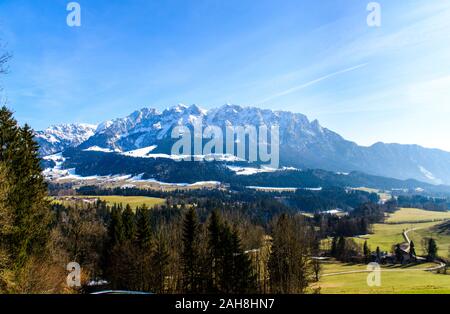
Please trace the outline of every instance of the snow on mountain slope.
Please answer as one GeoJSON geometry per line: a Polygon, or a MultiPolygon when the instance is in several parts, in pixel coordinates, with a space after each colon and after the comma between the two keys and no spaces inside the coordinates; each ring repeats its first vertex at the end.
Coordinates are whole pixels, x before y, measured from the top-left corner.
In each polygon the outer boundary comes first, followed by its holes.
{"type": "Polygon", "coordinates": [[[158,146],[154,145],[151,145],[153,146],[146,147],[123,153],[124,155],[134,157],[144,157],[146,156],[158,146]]]}
{"type": "Polygon", "coordinates": [[[84,142],[89,138],[94,135],[98,126],[94,125],[81,123],[82,124],[64,124],[52,126],[43,131],[39,131],[35,132],[35,138],[40,146],[40,154],[44,156],[53,154],[64,150],[70,147],[74,147],[84,142]]]}
{"type": "Polygon", "coordinates": [[[117,150],[113,150],[108,148],[104,148],[97,146],[92,146],[88,148],[83,150],[84,151],[93,151],[109,153],[112,152],[120,152],[122,151],[115,149],[117,150]]]}

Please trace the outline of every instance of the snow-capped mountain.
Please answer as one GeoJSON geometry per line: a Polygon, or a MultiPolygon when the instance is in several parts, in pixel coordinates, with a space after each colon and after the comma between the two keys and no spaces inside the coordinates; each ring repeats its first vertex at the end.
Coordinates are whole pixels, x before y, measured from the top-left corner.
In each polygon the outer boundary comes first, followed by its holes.
{"type": "Polygon", "coordinates": [[[80,124],[64,124],[52,126],[42,131],[37,131],[35,135],[36,140],[40,146],[40,152],[42,156],[49,155],[62,151],[70,147],[74,147],[79,145],[95,134],[97,127],[96,125],[86,124],[82,123],[80,124]]]}
{"type": "Polygon", "coordinates": [[[45,155],[78,145],[80,149],[102,150],[123,153],[152,146],[151,154],[169,154],[174,140],[170,137],[173,127],[180,125],[190,126],[194,121],[201,119],[203,126],[218,126],[223,128],[227,125],[239,126],[252,125],[278,125],[280,133],[280,166],[319,169],[340,172],[360,171],[371,174],[401,179],[413,179],[436,184],[450,184],[450,153],[435,149],[429,149],[414,145],[407,145],[378,143],[366,148],[343,138],[338,134],[321,126],[317,120],[311,121],[303,114],[232,105],[226,105],[208,110],[204,110],[195,105],[178,105],[162,111],[146,108],[134,112],[128,116],[101,123],[97,128],[63,127],[51,128],[38,134],[38,139],[45,144],[41,150],[45,155]]]}

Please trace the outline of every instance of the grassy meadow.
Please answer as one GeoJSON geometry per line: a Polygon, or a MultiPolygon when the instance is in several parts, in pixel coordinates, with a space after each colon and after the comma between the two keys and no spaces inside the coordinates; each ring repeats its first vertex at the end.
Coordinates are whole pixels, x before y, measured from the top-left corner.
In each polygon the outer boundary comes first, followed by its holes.
{"type": "Polygon", "coordinates": [[[440,221],[450,219],[450,211],[444,212],[433,211],[429,211],[421,209],[413,208],[401,208],[401,209],[392,214],[387,218],[386,223],[403,223],[412,222],[414,223],[419,222],[440,221]]]}
{"type": "Polygon", "coordinates": [[[424,250],[422,246],[422,239],[432,237],[436,240],[438,247],[438,254],[443,257],[449,257],[450,239],[450,233],[439,229],[439,225],[443,224],[446,220],[450,219],[450,212],[440,212],[428,211],[420,209],[410,208],[402,208],[392,214],[387,218],[385,223],[373,225],[372,234],[365,235],[353,239],[362,244],[366,239],[369,246],[374,251],[378,245],[382,251],[391,251],[394,244],[404,242],[402,234],[403,230],[411,230],[408,234],[409,238],[415,243],[416,251],[419,255],[424,254],[424,250]]]}
{"type": "MultiPolygon", "coordinates": [[[[135,209],[140,206],[145,205],[150,208],[155,207],[153,206],[161,205],[165,203],[165,199],[161,198],[150,197],[140,196],[72,196],[69,198],[73,198],[78,200],[89,199],[99,199],[103,201],[106,201],[108,205],[121,204],[125,207],[127,204],[131,206],[131,208],[135,209]]],[[[58,199],[54,201],[66,204],[68,204],[76,202],[76,200],[70,199],[58,199]]]]}
{"type": "Polygon", "coordinates": [[[320,287],[320,292],[324,294],[413,294],[426,293],[431,294],[446,293],[450,293],[450,274],[437,274],[433,272],[422,270],[422,269],[436,266],[436,264],[428,263],[411,266],[382,266],[380,275],[381,277],[381,285],[370,287],[367,283],[368,272],[360,272],[345,274],[335,274],[341,272],[362,271],[366,270],[367,265],[361,264],[349,264],[337,262],[323,263],[323,273],[318,283],[313,284],[312,288],[316,288],[320,287]]]}

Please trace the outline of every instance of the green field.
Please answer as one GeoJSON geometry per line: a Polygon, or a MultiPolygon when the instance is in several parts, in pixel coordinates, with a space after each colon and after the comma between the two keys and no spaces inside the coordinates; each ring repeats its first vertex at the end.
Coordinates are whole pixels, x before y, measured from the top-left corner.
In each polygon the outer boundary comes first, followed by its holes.
{"type": "Polygon", "coordinates": [[[439,221],[445,220],[446,219],[450,219],[450,211],[444,212],[433,211],[429,211],[421,209],[411,208],[401,208],[401,209],[390,215],[386,222],[387,223],[397,223],[416,222],[439,221]]]}
{"type": "Polygon", "coordinates": [[[411,208],[403,208],[388,217],[385,224],[373,224],[373,234],[366,235],[355,239],[358,243],[362,243],[367,240],[369,247],[374,251],[378,245],[382,251],[391,251],[393,244],[404,242],[402,234],[403,230],[413,230],[408,233],[409,238],[415,243],[416,251],[419,255],[424,253],[422,242],[423,238],[433,237],[436,241],[439,249],[438,254],[443,257],[449,257],[450,239],[450,231],[444,232],[438,229],[439,225],[445,222],[445,220],[450,218],[450,212],[437,212],[411,208]]]}
{"type": "MultiPolygon", "coordinates": [[[[95,199],[97,198],[103,201],[106,201],[108,205],[121,204],[125,207],[128,204],[134,209],[145,204],[149,208],[153,207],[157,205],[161,205],[165,203],[165,199],[159,198],[140,196],[76,196],[70,197],[81,201],[83,199],[95,199]]],[[[72,200],[59,199],[61,200],[55,200],[64,204],[70,203],[68,204],[75,202],[72,200]]]]}
{"type": "Polygon", "coordinates": [[[380,274],[381,278],[381,285],[373,287],[368,286],[367,281],[368,272],[332,275],[326,276],[328,274],[351,271],[357,271],[366,270],[367,265],[357,264],[348,264],[336,262],[323,264],[323,274],[319,282],[313,285],[312,288],[321,287],[320,292],[326,294],[345,294],[400,293],[404,294],[413,293],[450,293],[450,275],[438,274],[434,272],[425,271],[420,269],[436,266],[436,264],[429,263],[416,265],[407,267],[398,266],[383,266],[380,274]]]}

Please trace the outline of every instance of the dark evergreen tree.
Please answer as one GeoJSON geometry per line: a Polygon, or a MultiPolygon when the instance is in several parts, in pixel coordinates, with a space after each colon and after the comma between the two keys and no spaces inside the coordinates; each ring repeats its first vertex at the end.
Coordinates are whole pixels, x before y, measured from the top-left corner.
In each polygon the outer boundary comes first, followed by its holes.
{"type": "Polygon", "coordinates": [[[260,260],[259,258],[260,250],[251,251],[247,253],[243,251],[241,244],[241,240],[239,236],[238,232],[236,228],[234,228],[231,235],[233,256],[233,260],[232,289],[232,293],[236,293],[240,294],[247,293],[251,293],[256,291],[256,272],[253,270],[251,258],[252,256],[254,258],[256,263],[259,264],[260,260]],[[249,255],[253,253],[253,256],[249,255]]]}
{"type": "Polygon", "coordinates": [[[436,242],[433,238],[429,238],[428,241],[426,250],[427,252],[427,258],[429,261],[433,261],[435,260],[437,256],[438,248],[436,242]]]}
{"type": "Polygon", "coordinates": [[[340,260],[345,260],[346,256],[346,241],[344,237],[342,236],[340,236],[337,241],[336,248],[336,258],[340,260]]]}
{"type": "Polygon", "coordinates": [[[17,260],[18,265],[22,265],[31,254],[41,254],[48,240],[50,229],[51,218],[50,203],[47,197],[47,186],[42,175],[42,171],[40,167],[40,160],[38,156],[38,146],[34,139],[33,131],[27,125],[19,129],[19,146],[13,161],[15,176],[13,194],[13,203],[17,211],[15,224],[16,228],[14,239],[14,244],[17,250],[17,260]]]}
{"type": "Polygon", "coordinates": [[[220,266],[218,280],[221,293],[231,293],[233,289],[233,275],[235,254],[233,245],[233,241],[230,226],[226,223],[221,225],[219,245],[220,245],[220,266]]]}
{"type": "Polygon", "coordinates": [[[219,214],[215,209],[211,214],[209,221],[208,230],[208,266],[208,291],[212,293],[219,291],[219,286],[218,288],[220,274],[222,266],[223,258],[223,249],[220,244],[222,227],[219,214]]]}
{"type": "Polygon", "coordinates": [[[396,244],[394,251],[397,262],[402,263],[403,263],[403,254],[401,249],[400,244],[396,244]]]}
{"type": "Polygon", "coordinates": [[[31,267],[35,263],[44,263],[48,254],[47,245],[49,238],[52,216],[50,205],[47,195],[47,186],[41,173],[40,160],[38,156],[38,146],[34,140],[33,132],[27,124],[22,129],[13,118],[10,110],[3,106],[0,110],[0,162],[6,170],[3,174],[9,177],[4,181],[9,181],[8,193],[3,202],[3,207],[8,208],[11,227],[8,232],[1,235],[2,246],[11,263],[8,267],[10,268],[9,281],[13,287],[19,278],[21,271],[24,267],[31,267]]]}
{"type": "Polygon", "coordinates": [[[19,141],[19,128],[16,121],[14,120],[12,112],[6,107],[4,105],[0,110],[0,161],[4,161],[7,166],[13,166],[14,156],[18,149],[19,141]]]}
{"type": "Polygon", "coordinates": [[[136,225],[135,216],[131,207],[129,204],[127,204],[122,214],[122,219],[124,230],[125,239],[127,240],[134,241],[136,236],[136,225]]]}
{"type": "Polygon", "coordinates": [[[197,293],[201,291],[200,280],[200,273],[201,267],[198,244],[199,230],[199,223],[195,209],[190,207],[184,217],[183,224],[182,241],[183,245],[181,257],[182,257],[183,287],[183,291],[186,293],[197,293]]]}
{"type": "Polygon", "coordinates": [[[145,250],[150,248],[151,247],[152,237],[151,225],[150,210],[145,206],[141,208],[138,208],[136,216],[137,216],[137,239],[140,247],[145,250]]]}
{"type": "Polygon", "coordinates": [[[162,234],[159,234],[156,239],[155,244],[155,248],[152,257],[152,263],[151,268],[153,276],[153,282],[154,292],[159,293],[165,293],[165,279],[168,274],[168,270],[169,256],[168,248],[166,240],[162,234]]]}
{"type": "Polygon", "coordinates": [[[0,112],[0,160],[10,169],[8,175],[12,184],[7,202],[9,207],[14,210],[14,231],[8,238],[10,253],[17,268],[23,266],[31,255],[43,253],[49,236],[51,217],[50,204],[47,198],[47,187],[41,172],[40,161],[38,154],[38,146],[34,140],[33,132],[27,124],[23,128],[17,127],[17,122],[13,119],[12,114],[6,107],[1,107],[0,112]]]}
{"type": "Polygon", "coordinates": [[[368,246],[367,239],[364,243],[363,248],[363,253],[365,258],[365,262],[368,263],[370,260],[370,253],[371,253],[369,248],[368,246]]]}
{"type": "Polygon", "coordinates": [[[111,248],[118,244],[120,244],[124,242],[126,238],[122,219],[122,215],[119,207],[115,206],[113,206],[111,212],[111,221],[109,225],[109,229],[110,245],[111,248]]]}

